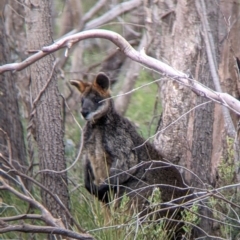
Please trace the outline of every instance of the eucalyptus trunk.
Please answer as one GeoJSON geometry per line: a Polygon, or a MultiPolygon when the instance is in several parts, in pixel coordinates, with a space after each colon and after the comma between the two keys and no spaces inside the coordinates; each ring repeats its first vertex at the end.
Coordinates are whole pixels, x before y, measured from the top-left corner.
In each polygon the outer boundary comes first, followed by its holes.
{"type": "MultiPolygon", "coordinates": [[[[63,125],[61,113],[61,104],[59,91],[57,85],[57,76],[54,67],[55,59],[53,55],[49,55],[30,66],[32,95],[32,101],[38,98],[41,91],[43,91],[39,99],[33,107],[36,105],[34,116],[35,136],[38,148],[39,166],[40,170],[48,170],[41,173],[41,182],[50,192],[58,197],[63,204],[67,207],[69,206],[69,199],[67,179],[67,173],[65,172],[60,174],[52,172],[50,170],[59,171],[66,169],[66,163],[64,155],[63,129],[63,125]]],[[[26,14],[28,50],[36,51],[40,49],[45,45],[49,45],[53,42],[51,29],[51,1],[45,0],[40,1],[26,1],[26,14]]],[[[47,192],[42,190],[41,195],[44,204],[54,217],[61,217],[61,218],[66,226],[69,222],[64,211],[60,206],[47,192]]]]}
{"type": "MultiPolygon", "coordinates": [[[[16,87],[16,75],[10,72],[6,72],[0,75],[0,128],[7,134],[4,134],[1,130],[0,135],[0,151],[4,156],[9,158],[15,168],[20,171],[25,172],[27,167],[26,149],[25,148],[23,130],[20,117],[19,110],[18,101],[17,97],[18,95],[16,87]],[[8,146],[7,138],[9,138],[11,146],[12,147],[8,146]]],[[[0,19],[0,65],[2,65],[10,62],[10,56],[11,56],[6,34],[4,26],[3,18],[1,16],[0,19]]],[[[0,5],[1,10],[3,6],[4,2],[3,1],[0,5]]]]}
{"type": "MultiPolygon", "coordinates": [[[[197,81],[214,90],[220,91],[214,82],[207,48],[203,22],[201,16],[205,14],[208,24],[206,27],[211,36],[207,36],[210,42],[211,46],[213,61],[220,78],[220,84],[222,91],[227,92],[235,96],[239,96],[239,81],[236,73],[234,61],[234,55],[239,56],[239,50],[237,42],[239,39],[239,31],[235,30],[239,24],[239,4],[234,4],[234,2],[217,2],[213,0],[201,1],[184,0],[174,1],[160,0],[159,7],[160,50],[157,58],[161,58],[176,69],[189,74],[189,78],[193,77],[197,81]],[[229,33],[226,24],[225,19],[231,19],[234,26],[229,33]],[[205,5],[206,13],[204,13],[202,4],[205,5]]],[[[209,101],[203,96],[193,93],[189,88],[179,84],[173,79],[164,78],[160,83],[160,93],[162,100],[163,111],[162,116],[158,130],[160,131],[155,140],[156,146],[171,160],[175,163],[185,167],[194,172],[202,181],[200,181],[190,172],[181,170],[185,178],[190,185],[196,187],[206,190],[207,186],[217,187],[219,183],[218,167],[225,155],[226,151],[226,141],[228,134],[228,125],[224,116],[224,111],[228,111],[221,106],[209,101]]],[[[200,226],[209,234],[219,234],[213,231],[213,222],[203,218],[200,226]]],[[[236,114],[231,114],[232,120],[234,124],[233,128],[236,127],[236,114]]],[[[206,216],[212,217],[205,208],[202,213],[206,216]]],[[[191,85],[191,79],[188,84],[191,85]]]]}

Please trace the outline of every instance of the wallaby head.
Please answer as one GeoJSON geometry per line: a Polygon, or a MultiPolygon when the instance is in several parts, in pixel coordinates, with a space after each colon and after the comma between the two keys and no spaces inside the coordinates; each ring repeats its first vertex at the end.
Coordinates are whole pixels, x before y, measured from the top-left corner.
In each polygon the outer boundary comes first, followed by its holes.
{"type": "Polygon", "coordinates": [[[108,99],[111,95],[110,94],[110,82],[108,77],[103,73],[99,73],[93,82],[94,83],[88,83],[81,80],[71,80],[70,83],[76,87],[81,93],[81,113],[84,118],[89,121],[93,121],[94,122],[102,117],[107,114],[107,112],[111,109],[110,105],[112,100],[108,99]]]}

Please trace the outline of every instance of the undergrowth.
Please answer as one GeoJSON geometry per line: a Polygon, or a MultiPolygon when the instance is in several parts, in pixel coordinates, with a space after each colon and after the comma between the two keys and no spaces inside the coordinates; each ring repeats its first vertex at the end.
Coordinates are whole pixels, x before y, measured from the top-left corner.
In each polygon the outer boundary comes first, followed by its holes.
{"type": "MultiPolygon", "coordinates": [[[[223,188],[217,195],[210,198],[209,203],[210,208],[213,216],[216,221],[215,222],[216,228],[220,229],[218,232],[219,236],[224,237],[227,239],[240,239],[240,230],[239,225],[240,207],[239,209],[240,195],[237,187],[229,187],[227,188],[223,188]]],[[[217,168],[218,172],[218,187],[230,186],[236,182],[236,168],[234,160],[235,157],[234,152],[234,139],[228,137],[226,140],[226,153],[221,159],[221,161],[217,168]]]]}
{"type": "MultiPolygon", "coordinates": [[[[149,208],[149,215],[142,217],[131,204],[129,199],[125,194],[123,197],[117,209],[116,206],[116,202],[112,201],[109,206],[105,206],[94,197],[89,195],[84,189],[81,188],[71,197],[74,208],[74,216],[85,229],[97,239],[106,240],[118,239],[119,240],[130,240],[134,239],[141,240],[146,240],[150,239],[157,240],[162,240],[171,239],[174,235],[176,228],[169,230],[169,221],[164,218],[159,219],[158,211],[160,210],[161,198],[161,193],[157,187],[148,199],[149,203],[148,210],[149,208]]],[[[182,213],[183,221],[190,223],[185,226],[185,239],[190,239],[193,225],[197,224],[199,220],[196,214],[198,210],[197,206],[192,206],[189,211],[185,209],[182,213]]],[[[170,218],[174,215],[173,213],[170,218]]]]}

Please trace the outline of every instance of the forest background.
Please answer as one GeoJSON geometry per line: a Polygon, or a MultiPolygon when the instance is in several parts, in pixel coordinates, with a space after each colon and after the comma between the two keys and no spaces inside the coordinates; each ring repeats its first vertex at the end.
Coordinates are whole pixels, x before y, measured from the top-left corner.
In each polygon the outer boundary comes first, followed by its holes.
{"type": "Polygon", "coordinates": [[[136,216],[132,217],[110,208],[110,213],[105,211],[101,204],[84,190],[81,163],[78,159],[81,148],[81,133],[84,123],[79,114],[80,95],[70,87],[69,80],[76,79],[92,80],[99,71],[106,72],[110,78],[116,109],[133,121],[140,134],[150,141],[174,164],[178,165],[181,172],[189,186],[204,196],[194,204],[203,212],[191,210],[195,214],[185,216],[189,226],[186,238],[190,237],[192,227],[197,225],[202,238],[217,239],[239,239],[239,159],[239,112],[234,106],[240,97],[239,78],[240,0],[144,0],[112,1],[106,0],[92,1],[68,0],[64,1],[30,0],[5,0],[0,2],[0,90],[0,190],[0,226],[1,239],[36,239],[52,238],[53,233],[79,239],[147,239],[166,239],[164,226],[139,226],[136,216]],[[167,66],[160,71],[142,62],[138,63],[127,57],[128,48],[124,49],[105,39],[97,38],[99,29],[106,29],[120,34],[143,56],[147,55],[159,60],[157,64],[166,63],[175,73],[170,75],[167,66]],[[76,33],[96,29],[91,38],[74,43],[68,42],[64,49],[60,49],[53,54],[40,52],[43,47],[76,33]],[[26,61],[21,65],[13,64],[44,53],[44,58],[26,61]],[[236,100],[229,99],[230,94],[236,100]]]}

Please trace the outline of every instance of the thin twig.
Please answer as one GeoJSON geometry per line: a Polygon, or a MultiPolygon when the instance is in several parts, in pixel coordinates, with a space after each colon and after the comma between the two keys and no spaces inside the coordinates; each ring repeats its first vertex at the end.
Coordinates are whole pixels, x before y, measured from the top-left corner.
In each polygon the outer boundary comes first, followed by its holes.
{"type": "Polygon", "coordinates": [[[83,17],[82,20],[84,23],[88,21],[106,4],[107,0],[99,0],[83,17]]]}
{"type": "MultiPolygon", "coordinates": [[[[96,28],[98,28],[109,22],[113,20],[120,15],[128,12],[134,9],[135,9],[142,4],[142,0],[129,0],[131,1],[122,2],[117,5],[112,9],[99,17],[96,18],[88,22],[86,22],[85,27],[84,25],[83,30],[88,30],[96,28]]],[[[61,39],[65,37],[72,36],[70,35],[75,34],[81,30],[77,28],[64,35],[61,39]]],[[[104,0],[100,0],[102,1],[98,1],[99,5],[100,8],[103,1],[104,3],[104,0]]],[[[90,17],[86,16],[84,16],[85,20],[90,17]]],[[[93,14],[90,11],[89,10],[89,16],[93,14]]],[[[95,10],[93,6],[94,12],[95,10]]]]}
{"type": "Polygon", "coordinates": [[[36,107],[37,103],[48,86],[52,78],[55,68],[57,64],[58,60],[56,60],[53,64],[51,72],[49,77],[46,83],[43,87],[38,94],[38,95],[33,102],[33,109],[36,107]]]}
{"type": "Polygon", "coordinates": [[[43,222],[42,215],[36,214],[21,214],[19,215],[7,217],[1,217],[0,219],[3,221],[7,222],[19,220],[26,219],[42,220],[43,222]]]}
{"type": "Polygon", "coordinates": [[[155,137],[159,134],[161,133],[170,127],[177,122],[182,118],[188,114],[192,111],[206,104],[211,103],[211,101],[207,101],[207,102],[202,103],[192,108],[188,111],[183,114],[170,124],[164,128],[158,131],[153,135],[146,139],[142,144],[135,147],[135,149],[141,147],[146,144],[149,140],[155,137]]]}
{"type": "MultiPolygon", "coordinates": [[[[0,132],[1,132],[5,135],[7,142],[9,156],[8,157],[9,160],[4,159],[6,164],[13,167],[12,158],[12,148],[10,138],[7,133],[8,132],[6,132],[1,128],[0,127],[0,132]]],[[[21,187],[25,194],[30,196],[31,194],[29,192],[26,188],[24,184],[19,176],[17,176],[18,183],[21,187]]],[[[2,154],[0,152],[0,157],[3,158],[4,158],[2,154]]]]}

